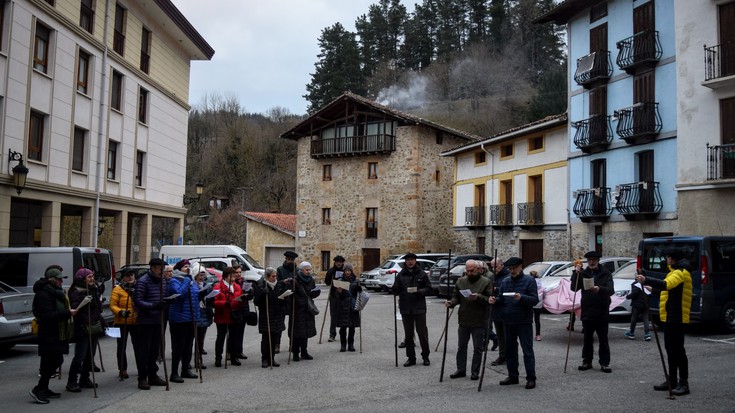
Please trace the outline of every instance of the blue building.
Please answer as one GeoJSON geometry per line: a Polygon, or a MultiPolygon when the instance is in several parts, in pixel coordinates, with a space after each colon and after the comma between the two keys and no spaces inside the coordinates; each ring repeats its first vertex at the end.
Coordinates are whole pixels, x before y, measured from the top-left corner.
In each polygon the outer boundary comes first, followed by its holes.
{"type": "Polygon", "coordinates": [[[569,217],[572,256],[576,256],[587,250],[594,249],[606,255],[634,256],[639,238],[648,236],[674,234],[677,230],[677,89],[676,57],[673,0],[565,0],[547,13],[537,18],[536,23],[566,25],[568,53],[569,173],[569,217]]]}

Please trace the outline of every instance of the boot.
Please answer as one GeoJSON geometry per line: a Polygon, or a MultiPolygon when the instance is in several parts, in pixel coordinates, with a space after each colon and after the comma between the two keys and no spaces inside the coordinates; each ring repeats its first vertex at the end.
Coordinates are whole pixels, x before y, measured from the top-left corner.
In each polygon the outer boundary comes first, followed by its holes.
{"type": "Polygon", "coordinates": [[[345,352],[346,350],[346,338],[342,336],[340,338],[340,342],[341,346],[340,348],[340,352],[345,352]]]}
{"type": "Polygon", "coordinates": [[[348,346],[348,351],[352,352],[356,351],[354,345],[354,337],[353,339],[349,339],[349,337],[347,342],[348,346]]]}
{"type": "Polygon", "coordinates": [[[73,393],[77,393],[81,392],[81,389],[77,382],[74,380],[75,381],[69,380],[66,386],[66,390],[73,393]]]}
{"type": "Polygon", "coordinates": [[[687,380],[680,380],[678,386],[674,389],[672,390],[672,394],[678,396],[680,396],[690,394],[690,392],[687,380]]]}
{"type": "MultiPolygon", "coordinates": [[[[653,386],[655,391],[668,391],[669,389],[669,382],[665,381],[664,382],[658,385],[653,386]]],[[[671,380],[671,386],[670,386],[672,390],[677,388],[677,384],[676,380],[671,380]]]]}

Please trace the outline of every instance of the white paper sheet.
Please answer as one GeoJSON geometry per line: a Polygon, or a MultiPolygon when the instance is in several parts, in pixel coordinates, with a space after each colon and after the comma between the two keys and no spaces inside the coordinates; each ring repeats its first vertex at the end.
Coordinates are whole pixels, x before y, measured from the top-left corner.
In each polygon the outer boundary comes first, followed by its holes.
{"type": "Polygon", "coordinates": [[[119,327],[108,327],[106,330],[105,334],[110,337],[115,338],[121,338],[121,331],[119,327]]]}
{"type": "Polygon", "coordinates": [[[283,299],[293,294],[293,291],[291,290],[287,290],[282,293],[282,294],[278,296],[279,299],[283,299]]]}
{"type": "Polygon", "coordinates": [[[77,311],[84,306],[91,302],[92,298],[91,296],[86,296],[80,303],[77,307],[76,309],[77,311]]]}
{"type": "Polygon", "coordinates": [[[212,290],[206,297],[205,295],[205,299],[209,299],[214,297],[218,295],[220,292],[220,290],[214,289],[216,290],[212,290]]]}
{"type": "Polygon", "coordinates": [[[470,289],[463,289],[459,291],[461,295],[465,297],[465,298],[469,298],[472,293],[470,289]]]}
{"type": "Polygon", "coordinates": [[[589,290],[593,288],[595,286],[594,283],[594,279],[592,278],[583,278],[583,286],[585,290],[589,290]]]}

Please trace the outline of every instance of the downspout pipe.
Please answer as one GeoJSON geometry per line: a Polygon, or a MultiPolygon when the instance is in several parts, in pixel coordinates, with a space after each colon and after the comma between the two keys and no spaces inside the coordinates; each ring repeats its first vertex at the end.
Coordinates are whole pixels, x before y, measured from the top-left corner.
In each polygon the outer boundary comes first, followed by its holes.
{"type": "Polygon", "coordinates": [[[103,51],[101,69],[101,89],[99,105],[98,130],[98,150],[96,162],[97,170],[95,188],[96,194],[93,221],[93,245],[97,248],[99,239],[100,195],[102,185],[104,166],[105,140],[105,135],[104,130],[106,110],[107,74],[108,42],[109,20],[110,0],[106,0],[105,5],[105,13],[103,43],[103,51]]]}

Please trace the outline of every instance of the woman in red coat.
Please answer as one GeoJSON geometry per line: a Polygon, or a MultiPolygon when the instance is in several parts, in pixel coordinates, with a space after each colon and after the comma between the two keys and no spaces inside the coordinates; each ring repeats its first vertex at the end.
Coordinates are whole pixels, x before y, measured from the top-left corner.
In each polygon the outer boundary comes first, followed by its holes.
{"type": "MultiPolygon", "coordinates": [[[[234,320],[231,316],[232,311],[242,307],[243,302],[238,300],[242,293],[241,287],[234,280],[235,271],[233,267],[226,267],[223,272],[221,281],[214,289],[220,291],[214,298],[214,302],[215,312],[214,319],[217,329],[217,335],[215,345],[215,366],[220,368],[225,337],[229,337],[227,345],[228,349],[233,348],[233,338],[230,330],[234,327],[234,320]]],[[[241,362],[236,358],[231,358],[231,365],[241,365],[241,362]]]]}

